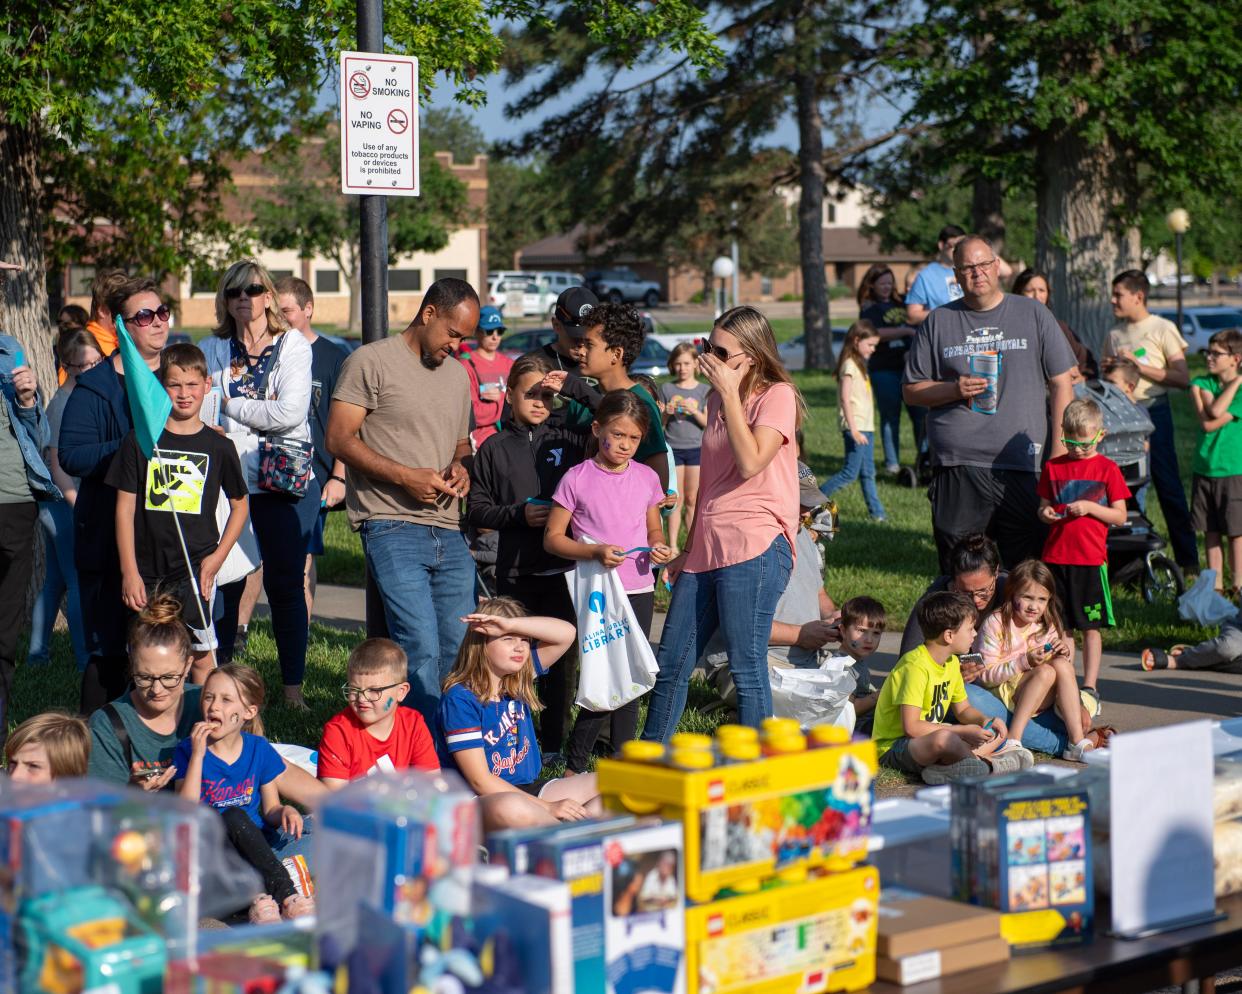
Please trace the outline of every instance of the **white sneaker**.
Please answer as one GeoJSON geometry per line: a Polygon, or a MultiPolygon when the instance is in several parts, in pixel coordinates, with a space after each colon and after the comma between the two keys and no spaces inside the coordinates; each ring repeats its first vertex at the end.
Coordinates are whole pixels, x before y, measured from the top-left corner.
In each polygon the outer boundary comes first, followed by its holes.
{"type": "Polygon", "coordinates": [[[999,774],[1019,772],[1023,770],[1030,769],[1034,766],[1034,756],[1029,750],[1022,746],[1018,740],[1008,739],[988,757],[993,773],[999,774]]]}
{"type": "Polygon", "coordinates": [[[1094,749],[1093,745],[1088,738],[1084,738],[1068,748],[1062,755],[1062,759],[1067,761],[1079,763],[1085,763],[1085,753],[1094,749]]]}

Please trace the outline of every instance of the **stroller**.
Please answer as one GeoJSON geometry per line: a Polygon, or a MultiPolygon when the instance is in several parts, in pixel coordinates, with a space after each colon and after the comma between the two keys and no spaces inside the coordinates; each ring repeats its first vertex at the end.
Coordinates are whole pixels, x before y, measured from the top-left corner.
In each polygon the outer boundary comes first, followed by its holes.
{"type": "MultiPolygon", "coordinates": [[[[1179,566],[1163,552],[1167,543],[1154,529],[1152,523],[1138,508],[1136,499],[1132,497],[1128,502],[1127,522],[1123,525],[1110,527],[1107,540],[1110,583],[1123,585],[1137,582],[1145,603],[1176,602],[1185,589],[1185,579],[1179,566]]],[[[1093,399],[1103,412],[1105,435],[1097,450],[1117,463],[1132,494],[1150,482],[1150,463],[1147,441],[1154,427],[1145,409],[1130,401],[1123,391],[1109,383],[1093,380],[1075,387],[1075,396],[1093,399]]]]}

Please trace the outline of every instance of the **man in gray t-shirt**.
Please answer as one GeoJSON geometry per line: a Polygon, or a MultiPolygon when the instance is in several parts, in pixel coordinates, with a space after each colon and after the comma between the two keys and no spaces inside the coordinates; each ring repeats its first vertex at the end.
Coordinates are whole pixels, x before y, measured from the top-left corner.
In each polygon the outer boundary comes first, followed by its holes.
{"type": "Polygon", "coordinates": [[[965,534],[984,531],[996,540],[1006,567],[1041,553],[1044,530],[1037,517],[1039,501],[1035,490],[1042,458],[1063,453],[1059,431],[1062,414],[1072,398],[1070,371],[1076,361],[1050,311],[1032,299],[1005,294],[998,285],[998,259],[990,244],[979,236],[968,236],[955,246],[953,259],[964,298],[931,311],[917,331],[907,358],[903,391],[906,403],[928,407],[927,435],[935,472],[929,493],[932,502],[933,528],[944,573],[948,550],[965,534]],[[1048,440],[1049,402],[1054,433],[1048,440]]]}

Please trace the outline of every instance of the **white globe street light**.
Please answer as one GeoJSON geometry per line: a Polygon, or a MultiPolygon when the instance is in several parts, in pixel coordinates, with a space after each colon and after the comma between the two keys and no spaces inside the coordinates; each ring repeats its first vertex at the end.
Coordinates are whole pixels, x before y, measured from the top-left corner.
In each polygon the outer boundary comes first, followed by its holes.
{"type": "Polygon", "coordinates": [[[1183,291],[1182,280],[1183,236],[1190,227],[1190,216],[1184,208],[1175,208],[1166,215],[1166,224],[1175,236],[1176,272],[1176,320],[1179,333],[1184,333],[1183,324],[1183,291]]]}
{"type": "Polygon", "coordinates": [[[734,274],[734,265],[731,259],[725,256],[719,256],[713,261],[712,268],[713,275],[720,281],[716,299],[715,318],[719,319],[724,309],[726,281],[734,274]]]}

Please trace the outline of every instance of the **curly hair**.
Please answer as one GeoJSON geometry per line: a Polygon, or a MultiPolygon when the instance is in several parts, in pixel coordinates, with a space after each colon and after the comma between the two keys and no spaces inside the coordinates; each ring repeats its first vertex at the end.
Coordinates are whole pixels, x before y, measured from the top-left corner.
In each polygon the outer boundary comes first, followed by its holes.
{"type": "Polygon", "coordinates": [[[598,327],[606,348],[620,348],[622,352],[622,364],[627,370],[636,361],[645,341],[646,332],[639,312],[633,306],[626,304],[601,303],[593,307],[587,316],[582,319],[583,326],[590,328],[598,327]]]}

